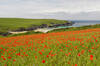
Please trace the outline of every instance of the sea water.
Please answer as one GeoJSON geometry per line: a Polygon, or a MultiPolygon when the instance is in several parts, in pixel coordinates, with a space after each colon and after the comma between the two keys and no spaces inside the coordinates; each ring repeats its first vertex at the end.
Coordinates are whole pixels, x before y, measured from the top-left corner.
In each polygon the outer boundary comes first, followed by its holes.
{"type": "Polygon", "coordinates": [[[74,27],[78,27],[90,25],[100,24],[100,21],[86,21],[82,20],[84,21],[78,20],[80,21],[75,20],[71,22],[73,22],[76,23],[71,26],[60,26],[55,28],[67,28],[74,27]]]}

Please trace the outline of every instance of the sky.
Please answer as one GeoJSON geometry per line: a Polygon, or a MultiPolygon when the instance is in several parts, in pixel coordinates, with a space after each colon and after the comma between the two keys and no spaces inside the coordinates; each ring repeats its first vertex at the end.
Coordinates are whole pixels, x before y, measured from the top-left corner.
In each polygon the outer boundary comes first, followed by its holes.
{"type": "Polygon", "coordinates": [[[47,18],[58,19],[74,20],[100,20],[99,18],[100,16],[100,0],[0,0],[0,17],[7,17],[11,18],[9,17],[18,18],[34,18],[32,19],[37,18],[37,19],[39,18],[43,19],[45,18],[49,19],[47,18]]]}

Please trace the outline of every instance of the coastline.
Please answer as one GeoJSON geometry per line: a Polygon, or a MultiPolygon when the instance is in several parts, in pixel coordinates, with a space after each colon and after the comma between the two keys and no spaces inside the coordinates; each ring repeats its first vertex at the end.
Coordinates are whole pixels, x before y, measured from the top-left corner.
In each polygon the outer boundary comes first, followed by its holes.
{"type": "Polygon", "coordinates": [[[71,26],[75,23],[72,22],[70,23],[58,24],[53,24],[52,26],[48,26],[45,24],[46,25],[42,25],[35,27],[31,27],[26,29],[22,28],[14,31],[8,31],[8,34],[19,34],[26,33],[30,31],[39,32],[46,33],[55,29],[61,29],[61,26],[66,26],[63,28],[68,28],[68,26],[71,26]]]}

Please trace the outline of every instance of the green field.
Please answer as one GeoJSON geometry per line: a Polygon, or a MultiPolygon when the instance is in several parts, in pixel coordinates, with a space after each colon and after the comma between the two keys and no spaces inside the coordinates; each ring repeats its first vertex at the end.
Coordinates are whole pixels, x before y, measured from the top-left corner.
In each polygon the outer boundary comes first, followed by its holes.
{"type": "Polygon", "coordinates": [[[27,28],[32,26],[35,25],[33,26],[38,26],[43,24],[47,24],[49,26],[52,24],[50,23],[61,24],[68,22],[64,20],[48,19],[31,19],[17,18],[0,18],[0,32],[7,32],[9,30],[14,30],[24,27],[22,28],[27,28]]]}

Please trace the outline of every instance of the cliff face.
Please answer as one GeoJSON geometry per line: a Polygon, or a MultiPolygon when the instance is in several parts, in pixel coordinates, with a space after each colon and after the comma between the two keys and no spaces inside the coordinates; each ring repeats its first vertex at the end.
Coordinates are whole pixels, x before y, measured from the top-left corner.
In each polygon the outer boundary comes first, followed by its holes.
{"type": "Polygon", "coordinates": [[[60,24],[54,24],[51,26],[48,27],[53,27],[64,26],[71,26],[75,23],[72,22],[70,23],[66,22],[68,23],[60,24]]]}

